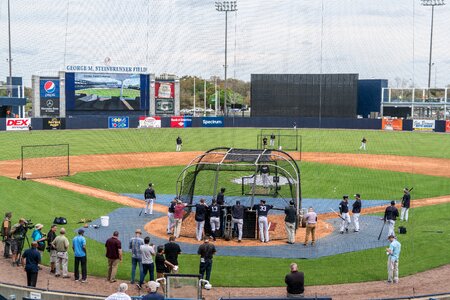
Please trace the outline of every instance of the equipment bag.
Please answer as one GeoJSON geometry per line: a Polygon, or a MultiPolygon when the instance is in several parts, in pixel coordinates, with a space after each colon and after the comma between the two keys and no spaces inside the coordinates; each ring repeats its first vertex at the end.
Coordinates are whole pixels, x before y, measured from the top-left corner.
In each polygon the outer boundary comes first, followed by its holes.
{"type": "Polygon", "coordinates": [[[63,217],[55,217],[54,221],[53,222],[54,224],[58,224],[62,225],[67,224],[67,219],[63,217]]]}
{"type": "Polygon", "coordinates": [[[406,234],[407,232],[406,228],[403,226],[399,226],[399,233],[402,234],[406,234]]]}

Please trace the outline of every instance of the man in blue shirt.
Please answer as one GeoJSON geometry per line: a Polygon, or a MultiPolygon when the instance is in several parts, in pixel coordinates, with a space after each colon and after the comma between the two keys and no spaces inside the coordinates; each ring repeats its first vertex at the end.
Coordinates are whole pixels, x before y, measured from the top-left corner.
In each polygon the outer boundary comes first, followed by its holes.
{"type": "Polygon", "coordinates": [[[34,287],[36,287],[37,280],[39,268],[39,265],[41,261],[41,256],[38,250],[37,251],[38,243],[35,241],[33,241],[30,248],[23,253],[22,258],[22,265],[25,265],[25,270],[27,274],[27,286],[34,287]]]}
{"type": "Polygon", "coordinates": [[[158,286],[159,286],[157,282],[153,281],[149,281],[148,284],[148,289],[149,293],[147,295],[143,296],[142,300],[163,300],[164,298],[164,296],[158,293],[157,292],[158,286]]]}
{"type": "Polygon", "coordinates": [[[135,236],[130,239],[129,246],[130,251],[131,249],[132,255],[132,262],[131,279],[130,283],[134,285],[135,281],[136,266],[139,265],[140,276],[138,277],[141,277],[143,272],[143,268],[141,258],[141,253],[140,246],[144,245],[144,241],[141,237],[142,232],[141,229],[136,229],[135,234],[135,236]]]}
{"type": "Polygon", "coordinates": [[[398,283],[398,267],[399,257],[401,250],[401,244],[395,239],[394,235],[390,235],[388,238],[390,244],[389,248],[386,248],[386,252],[388,256],[388,260],[387,264],[388,270],[388,283],[398,283]]]}
{"type": "Polygon", "coordinates": [[[74,237],[73,241],[72,242],[72,247],[74,251],[75,260],[75,264],[74,271],[75,281],[79,281],[79,266],[81,263],[81,269],[82,275],[81,282],[83,283],[87,282],[87,269],[86,246],[86,240],[83,235],[84,235],[84,230],[79,228],[78,232],[78,236],[74,237]]]}

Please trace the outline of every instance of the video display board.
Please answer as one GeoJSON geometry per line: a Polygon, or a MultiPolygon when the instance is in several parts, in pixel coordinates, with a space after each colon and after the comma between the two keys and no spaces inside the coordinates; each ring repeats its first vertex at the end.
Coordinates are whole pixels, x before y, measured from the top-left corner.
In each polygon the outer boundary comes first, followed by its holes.
{"type": "Polygon", "coordinates": [[[66,102],[67,110],[80,111],[139,111],[148,109],[149,81],[149,74],[128,74],[106,73],[66,73],[66,102]]]}

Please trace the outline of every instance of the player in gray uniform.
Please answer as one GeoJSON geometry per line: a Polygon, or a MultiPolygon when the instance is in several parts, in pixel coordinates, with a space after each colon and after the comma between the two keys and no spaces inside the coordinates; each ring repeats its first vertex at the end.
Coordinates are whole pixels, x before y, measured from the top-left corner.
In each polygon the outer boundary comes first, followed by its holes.
{"type": "Polygon", "coordinates": [[[213,200],[211,206],[209,207],[210,217],[211,234],[211,238],[215,241],[216,241],[216,236],[219,232],[220,228],[220,217],[221,209],[220,205],[218,205],[216,200],[213,200]]]}
{"type": "Polygon", "coordinates": [[[236,201],[236,204],[232,206],[232,225],[233,229],[236,223],[237,224],[238,230],[238,242],[241,242],[242,238],[243,229],[243,225],[244,211],[246,207],[241,205],[240,201],[236,201]]]}
{"type": "Polygon", "coordinates": [[[348,205],[348,196],[346,195],[343,196],[343,201],[340,202],[339,206],[339,210],[342,221],[340,229],[340,233],[343,234],[345,229],[346,232],[348,232],[348,227],[351,222],[348,205]]]}
{"type": "Polygon", "coordinates": [[[265,243],[269,242],[269,234],[268,221],[267,217],[269,210],[273,208],[273,205],[266,205],[266,201],[264,200],[260,200],[260,204],[258,204],[254,205],[253,209],[257,210],[260,236],[260,240],[265,243]]]}

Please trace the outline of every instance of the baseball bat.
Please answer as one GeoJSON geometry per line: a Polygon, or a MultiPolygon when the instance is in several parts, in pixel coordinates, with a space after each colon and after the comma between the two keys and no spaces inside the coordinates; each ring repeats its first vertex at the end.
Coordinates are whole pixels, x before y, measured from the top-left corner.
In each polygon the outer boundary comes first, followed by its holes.
{"type": "Polygon", "coordinates": [[[144,209],[145,208],[142,208],[139,214],[139,216],[141,216],[144,209]]]}
{"type": "Polygon", "coordinates": [[[345,218],[344,218],[333,209],[332,208],[328,208],[335,213],[335,214],[339,216],[339,218],[342,218],[340,219],[345,220],[345,218]]]}
{"type": "Polygon", "coordinates": [[[380,232],[378,238],[378,240],[380,240],[382,233],[384,229],[384,227],[386,223],[385,221],[384,221],[380,232]]]}

